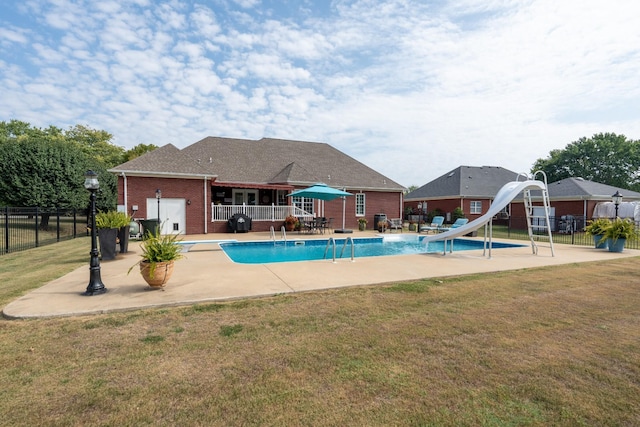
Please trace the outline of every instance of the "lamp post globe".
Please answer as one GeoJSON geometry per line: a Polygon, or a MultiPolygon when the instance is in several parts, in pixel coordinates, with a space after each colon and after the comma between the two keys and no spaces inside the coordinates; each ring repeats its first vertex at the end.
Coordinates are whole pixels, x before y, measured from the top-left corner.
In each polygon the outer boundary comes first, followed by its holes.
{"type": "Polygon", "coordinates": [[[617,190],[611,197],[615,207],[615,218],[619,217],[618,216],[618,212],[619,206],[623,198],[622,194],[617,190]]]}
{"type": "Polygon", "coordinates": [[[97,246],[97,236],[95,216],[96,216],[96,193],[99,188],[99,182],[97,178],[97,174],[93,171],[90,170],[85,173],[85,179],[84,186],[90,193],[90,216],[91,240],[90,263],[90,276],[89,283],[83,295],[90,296],[105,293],[107,290],[101,279],[99,258],[97,246]]]}

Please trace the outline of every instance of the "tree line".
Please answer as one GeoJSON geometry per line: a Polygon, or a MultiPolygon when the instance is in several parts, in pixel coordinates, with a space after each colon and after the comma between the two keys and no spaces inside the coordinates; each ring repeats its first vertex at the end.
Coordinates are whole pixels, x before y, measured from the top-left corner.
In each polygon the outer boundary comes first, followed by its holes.
{"type": "Polygon", "coordinates": [[[552,150],[547,158],[539,159],[534,163],[531,172],[541,170],[545,172],[549,182],[553,182],[570,177],[581,177],[588,180],[634,191],[640,192],[640,140],[631,140],[622,135],[617,135],[613,133],[598,133],[589,138],[583,137],[569,144],[563,149],[552,150]]]}
{"type": "Polygon", "coordinates": [[[97,199],[97,208],[104,211],[115,209],[117,201],[117,179],[108,169],[123,163],[157,147],[152,144],[140,144],[128,151],[112,143],[113,135],[103,130],[97,130],[81,125],[77,125],[65,130],[54,126],[39,128],[22,121],[12,120],[0,122],[0,162],[2,166],[0,181],[0,206],[35,207],[52,208],[56,207],[82,209],[87,207],[89,198],[84,185],[84,175],[87,170],[94,170],[99,175],[100,187],[97,199]]]}

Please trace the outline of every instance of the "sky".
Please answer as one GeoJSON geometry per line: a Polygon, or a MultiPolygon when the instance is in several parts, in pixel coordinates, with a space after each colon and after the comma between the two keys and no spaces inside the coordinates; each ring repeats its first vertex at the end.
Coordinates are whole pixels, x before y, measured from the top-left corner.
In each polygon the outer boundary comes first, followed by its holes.
{"type": "Polygon", "coordinates": [[[327,143],[404,186],[420,186],[460,166],[498,166],[517,172],[529,172],[536,160],[579,139],[608,131],[640,140],[640,3],[632,0],[256,0],[99,0],[3,0],[0,6],[0,121],[21,120],[37,127],[55,126],[65,129],[79,124],[112,133],[113,143],[128,149],[138,144],[174,145],[181,149],[208,136],[250,139],[275,138],[327,143]]]}

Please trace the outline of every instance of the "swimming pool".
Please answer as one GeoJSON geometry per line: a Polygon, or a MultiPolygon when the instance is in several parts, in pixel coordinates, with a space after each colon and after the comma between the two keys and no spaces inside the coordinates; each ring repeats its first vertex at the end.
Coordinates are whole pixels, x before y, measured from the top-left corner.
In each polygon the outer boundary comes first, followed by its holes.
{"type": "MultiPolygon", "coordinates": [[[[245,242],[224,242],[219,245],[230,259],[236,263],[257,264],[329,259],[333,258],[333,244],[328,245],[329,239],[305,240],[245,242]]],[[[354,257],[367,257],[427,253],[443,252],[444,248],[443,242],[429,242],[426,247],[422,240],[424,236],[412,235],[407,236],[371,238],[353,238],[354,246],[354,257]]],[[[464,239],[454,239],[453,249],[455,252],[468,250],[483,249],[483,241],[464,239]]],[[[334,238],[337,259],[342,258],[351,259],[351,243],[344,244],[348,238],[334,238]]],[[[496,242],[492,242],[492,249],[524,246],[524,245],[496,242]]]]}

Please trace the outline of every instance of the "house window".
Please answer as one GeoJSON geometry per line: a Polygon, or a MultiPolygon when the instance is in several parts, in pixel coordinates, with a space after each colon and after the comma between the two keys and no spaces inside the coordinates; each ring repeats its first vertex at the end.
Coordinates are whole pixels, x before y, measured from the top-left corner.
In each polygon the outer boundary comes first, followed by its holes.
{"type": "Polygon", "coordinates": [[[480,201],[471,201],[470,204],[470,214],[481,214],[482,212],[482,202],[480,201]]]}
{"type": "Polygon", "coordinates": [[[286,194],[287,196],[288,192],[283,190],[277,190],[277,205],[280,206],[286,206],[287,204],[287,199],[286,194]]]}
{"type": "Polygon", "coordinates": [[[356,216],[364,216],[365,214],[365,194],[363,193],[358,193],[354,196],[356,196],[356,216]]]}
{"type": "Polygon", "coordinates": [[[298,197],[293,197],[292,199],[292,203],[294,206],[299,208],[309,213],[313,214],[314,212],[314,199],[310,198],[298,197]]]}

